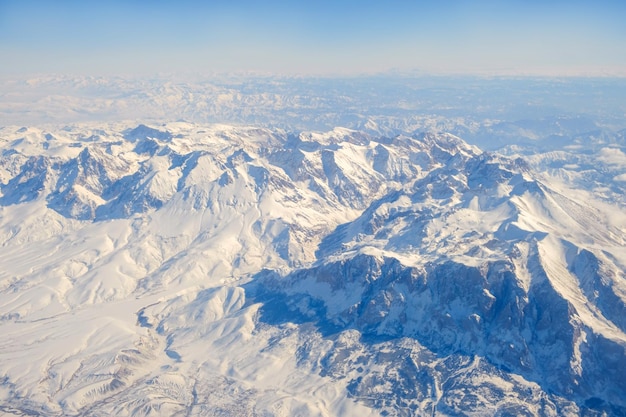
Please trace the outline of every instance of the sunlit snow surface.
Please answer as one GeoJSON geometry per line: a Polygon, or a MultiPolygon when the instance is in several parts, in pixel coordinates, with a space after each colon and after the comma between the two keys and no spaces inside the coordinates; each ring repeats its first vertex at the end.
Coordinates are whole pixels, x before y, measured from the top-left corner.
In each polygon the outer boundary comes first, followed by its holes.
{"type": "Polygon", "coordinates": [[[188,122],[78,122],[69,124],[12,125],[0,127],[0,329],[0,412],[9,415],[304,415],[598,415],[626,414],[626,219],[623,196],[626,171],[622,136],[597,137],[594,145],[537,151],[534,141],[505,149],[507,156],[485,153],[446,133],[384,134],[376,130],[337,128],[313,132],[188,122]]]}

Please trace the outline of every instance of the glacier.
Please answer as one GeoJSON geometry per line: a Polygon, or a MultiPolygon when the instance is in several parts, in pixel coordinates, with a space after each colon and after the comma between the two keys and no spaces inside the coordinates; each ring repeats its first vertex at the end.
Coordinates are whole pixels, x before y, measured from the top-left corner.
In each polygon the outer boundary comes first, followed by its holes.
{"type": "Polygon", "coordinates": [[[401,133],[371,129],[294,130],[257,125],[180,122],[76,122],[60,125],[6,126],[0,127],[0,311],[0,413],[8,415],[195,415],[354,416],[469,415],[626,415],[626,219],[623,196],[621,136],[593,136],[587,148],[538,149],[539,142],[529,142],[488,153],[452,134],[428,130],[401,133]]]}

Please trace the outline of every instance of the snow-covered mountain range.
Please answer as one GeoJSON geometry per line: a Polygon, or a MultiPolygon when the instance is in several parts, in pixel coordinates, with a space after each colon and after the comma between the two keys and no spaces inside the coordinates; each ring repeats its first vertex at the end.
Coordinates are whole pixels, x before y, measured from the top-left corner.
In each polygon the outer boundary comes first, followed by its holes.
{"type": "Polygon", "coordinates": [[[589,138],[623,141],[623,136],[615,133],[626,128],[623,117],[626,112],[626,83],[624,78],[521,78],[443,77],[405,74],[338,78],[214,75],[203,76],[108,77],[49,75],[0,79],[0,125],[42,126],[47,123],[62,124],[98,121],[140,120],[144,123],[160,124],[164,121],[182,120],[199,124],[220,123],[284,129],[290,131],[326,131],[341,126],[379,136],[393,137],[399,134],[418,134],[424,131],[435,131],[452,133],[486,150],[493,150],[512,144],[524,144],[552,150],[589,138]]]}
{"type": "Polygon", "coordinates": [[[99,122],[47,127],[0,127],[0,316],[0,412],[9,415],[276,415],[399,415],[626,415],[626,217],[623,213],[622,149],[607,143],[584,155],[574,149],[523,156],[524,148],[508,148],[509,156],[487,153],[450,134],[377,135],[372,132],[337,128],[323,133],[184,122],[136,124],[99,122]],[[607,171],[584,161],[603,161],[607,171]]]}

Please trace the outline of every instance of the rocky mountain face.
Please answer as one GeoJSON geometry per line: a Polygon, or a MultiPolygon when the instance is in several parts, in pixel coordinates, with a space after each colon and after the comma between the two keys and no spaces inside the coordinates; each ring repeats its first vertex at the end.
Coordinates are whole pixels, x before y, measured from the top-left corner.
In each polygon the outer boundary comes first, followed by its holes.
{"type": "Polygon", "coordinates": [[[0,245],[0,324],[6,337],[0,344],[0,410],[6,414],[53,415],[397,415],[626,415],[626,221],[612,205],[593,201],[536,171],[536,162],[482,152],[449,134],[378,137],[340,127],[325,133],[290,134],[285,131],[177,122],[159,126],[77,125],[54,130],[8,127],[0,129],[0,245]]]}

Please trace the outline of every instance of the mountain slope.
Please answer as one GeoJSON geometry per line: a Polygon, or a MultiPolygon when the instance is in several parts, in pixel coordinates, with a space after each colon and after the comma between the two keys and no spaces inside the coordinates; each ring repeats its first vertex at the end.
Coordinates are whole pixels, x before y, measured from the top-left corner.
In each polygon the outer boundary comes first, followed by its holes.
{"type": "MultiPolygon", "coordinates": [[[[623,260],[624,235],[618,229],[598,229],[599,214],[534,180],[522,160],[510,161],[483,154],[460,161],[452,160],[404,190],[375,201],[357,220],[341,226],[320,244],[318,265],[283,276],[264,272],[253,285],[266,305],[266,320],[274,324],[297,317],[303,322],[316,322],[323,333],[335,334],[353,329],[376,340],[387,340],[386,351],[397,352],[404,348],[389,348],[389,339],[410,338],[437,355],[463,354],[486,361],[489,365],[523,377],[527,381],[508,388],[519,395],[512,403],[519,401],[529,381],[538,383],[542,389],[583,404],[610,403],[614,413],[625,413],[623,398],[626,381],[621,370],[626,365],[623,317],[626,312],[626,298],[623,260]]],[[[385,399],[388,393],[372,394],[369,380],[361,376],[348,382],[362,396],[385,399]]],[[[396,405],[416,398],[414,391],[394,393],[396,405]]],[[[452,410],[456,413],[467,411],[467,405],[452,410]]],[[[349,356],[339,362],[354,360],[349,356]]]]}

